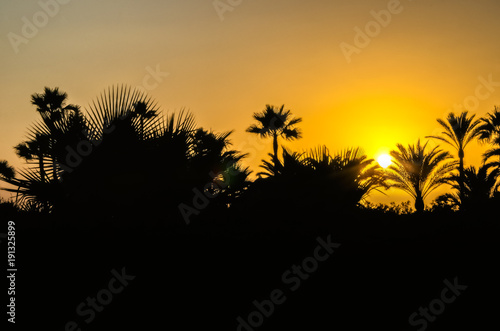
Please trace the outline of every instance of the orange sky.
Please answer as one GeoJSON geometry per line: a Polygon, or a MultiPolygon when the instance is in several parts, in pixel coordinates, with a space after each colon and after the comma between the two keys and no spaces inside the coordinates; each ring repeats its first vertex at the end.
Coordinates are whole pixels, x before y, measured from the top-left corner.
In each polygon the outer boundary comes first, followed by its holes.
{"type": "MultiPolygon", "coordinates": [[[[251,153],[247,162],[254,171],[270,150],[271,141],[261,141],[244,131],[252,122],[252,113],[263,109],[266,104],[285,105],[304,120],[301,126],[304,138],[286,145],[299,151],[325,143],[332,151],[359,145],[371,157],[400,143],[407,144],[437,132],[436,117],[444,117],[450,110],[466,108],[481,116],[500,103],[500,46],[498,42],[500,2],[493,0],[403,0],[325,1],[272,0],[217,1],[218,5],[233,9],[218,13],[212,0],[129,1],[63,0],[20,1],[5,0],[0,3],[2,37],[0,44],[2,54],[0,100],[0,159],[5,159],[17,167],[23,164],[14,154],[12,147],[23,140],[27,127],[38,118],[29,101],[31,94],[42,91],[44,86],[57,87],[69,94],[69,101],[84,107],[103,90],[113,84],[146,85],[165,113],[187,107],[195,114],[199,125],[218,131],[236,130],[232,137],[235,147],[251,153]],[[358,49],[347,59],[341,47],[347,44],[358,49]],[[148,75],[157,69],[160,73],[156,80],[148,75]],[[368,37],[355,36],[367,27],[368,37]],[[483,88],[480,78],[494,82],[483,88]],[[377,24],[373,12],[386,21],[377,24]],[[30,30],[28,24],[35,24],[36,31],[30,30]]],[[[467,164],[479,165],[483,147],[471,146],[466,155],[467,164]]],[[[392,194],[385,200],[399,200],[399,194],[392,194]]]]}

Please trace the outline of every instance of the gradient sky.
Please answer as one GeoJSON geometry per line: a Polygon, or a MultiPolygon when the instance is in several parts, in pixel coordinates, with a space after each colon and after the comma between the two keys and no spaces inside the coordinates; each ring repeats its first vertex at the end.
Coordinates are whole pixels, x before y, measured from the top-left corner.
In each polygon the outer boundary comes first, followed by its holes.
{"type": "MultiPolygon", "coordinates": [[[[467,108],[481,117],[500,103],[500,19],[500,2],[496,0],[401,0],[398,7],[395,0],[310,0],[244,0],[220,16],[211,0],[100,1],[90,0],[31,1],[2,0],[0,7],[2,18],[0,25],[1,37],[0,157],[18,168],[24,162],[16,157],[12,147],[25,139],[26,128],[39,118],[30,101],[30,94],[42,91],[44,86],[57,87],[69,94],[69,102],[85,106],[106,88],[114,84],[142,86],[144,81],[154,84],[147,71],[158,68],[163,74],[155,87],[148,91],[159,103],[164,114],[186,108],[195,113],[198,125],[218,131],[236,130],[232,136],[234,147],[250,153],[247,163],[254,171],[271,148],[271,141],[259,139],[244,131],[252,122],[252,113],[263,110],[266,104],[284,105],[302,118],[303,139],[285,145],[299,151],[324,144],[333,152],[352,146],[361,146],[370,158],[394,148],[397,143],[415,143],[417,139],[439,132],[436,118],[445,116],[449,111],[467,108]],[[355,46],[356,26],[363,31],[367,25],[375,29],[373,11],[387,10],[388,6],[397,8],[386,25],[372,31],[369,44],[362,47],[347,60],[341,48],[342,42],[355,46]],[[23,37],[23,25],[35,17],[40,26],[37,32],[23,37]],[[57,14],[43,16],[41,3],[58,3],[57,14]],[[480,77],[494,81],[493,86],[480,88],[480,77]],[[11,41],[13,34],[26,39],[15,47],[11,41]],[[475,97],[478,90],[481,100],[475,97]]],[[[484,147],[473,145],[466,152],[466,164],[479,166],[484,147]]],[[[388,200],[398,200],[398,194],[391,194],[388,200]]]]}

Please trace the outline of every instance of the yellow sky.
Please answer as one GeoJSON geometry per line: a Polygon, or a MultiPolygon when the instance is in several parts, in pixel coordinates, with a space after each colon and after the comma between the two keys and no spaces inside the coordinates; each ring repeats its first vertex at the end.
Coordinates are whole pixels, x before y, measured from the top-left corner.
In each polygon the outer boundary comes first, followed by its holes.
{"type": "MultiPolygon", "coordinates": [[[[0,93],[0,157],[19,167],[22,163],[14,154],[12,147],[24,139],[25,130],[38,116],[29,101],[32,93],[41,92],[44,86],[57,87],[69,94],[69,102],[85,106],[108,86],[115,84],[146,86],[165,112],[187,108],[196,115],[199,125],[218,131],[236,130],[233,136],[234,146],[251,153],[247,162],[254,170],[270,150],[271,142],[257,139],[244,131],[252,122],[252,113],[263,109],[266,104],[284,105],[302,118],[303,139],[286,145],[299,151],[325,143],[333,151],[359,145],[371,157],[400,143],[407,144],[437,132],[436,118],[445,116],[450,110],[466,108],[481,116],[500,103],[500,46],[498,42],[500,2],[493,0],[400,0],[329,1],[265,0],[219,1],[219,8],[233,9],[218,12],[212,0],[127,1],[67,0],[16,1],[4,0],[0,5],[2,15],[0,47],[2,51],[0,93]],[[346,57],[346,45],[357,50],[346,57]],[[25,25],[35,24],[36,32],[25,25]],[[156,81],[150,74],[158,70],[156,81]],[[356,36],[361,29],[367,36],[356,36]]],[[[467,163],[479,165],[482,147],[472,146],[467,154],[467,163]]]]}

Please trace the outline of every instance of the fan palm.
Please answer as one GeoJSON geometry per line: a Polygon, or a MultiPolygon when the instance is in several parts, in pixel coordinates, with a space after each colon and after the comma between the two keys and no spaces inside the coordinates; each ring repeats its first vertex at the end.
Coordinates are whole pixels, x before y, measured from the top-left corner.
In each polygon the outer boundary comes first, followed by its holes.
{"type": "Polygon", "coordinates": [[[143,101],[140,101],[135,104],[134,105],[134,111],[131,117],[135,117],[139,118],[140,124],[140,139],[143,140],[145,139],[144,134],[144,120],[147,120],[153,118],[157,116],[157,110],[154,110],[148,109],[148,105],[143,101]]]}
{"type": "Polygon", "coordinates": [[[9,165],[7,161],[3,160],[1,161],[0,162],[0,177],[7,179],[9,179],[14,178],[15,174],[15,172],[14,168],[9,165]]]}
{"type": "Polygon", "coordinates": [[[390,152],[393,159],[393,164],[386,170],[386,176],[389,182],[390,186],[401,190],[409,194],[415,201],[415,208],[418,213],[423,212],[425,205],[424,200],[430,193],[441,185],[446,183],[450,183],[450,172],[456,168],[456,161],[450,161],[451,155],[447,152],[442,150],[437,146],[426,152],[427,143],[422,146],[419,139],[416,145],[409,145],[407,149],[401,144],[397,144],[397,149],[390,152]]]}
{"type": "MultiPolygon", "coordinates": [[[[67,94],[59,91],[57,87],[53,89],[45,87],[42,94],[36,93],[31,96],[31,103],[37,107],[36,109],[43,121],[43,125],[37,125],[32,130],[32,137],[34,133],[34,142],[41,135],[45,135],[50,139],[50,143],[49,147],[52,160],[52,177],[55,182],[58,178],[58,155],[60,151],[66,144],[63,140],[63,136],[68,130],[72,126],[77,123],[81,122],[80,111],[79,106],[70,104],[66,106],[67,94]]],[[[41,146],[36,143],[31,146],[41,146]]]]}
{"type": "Polygon", "coordinates": [[[325,175],[334,177],[338,188],[346,193],[350,192],[355,200],[358,202],[365,200],[371,192],[380,190],[387,187],[382,169],[373,159],[369,159],[366,155],[362,154],[359,148],[348,148],[332,156],[325,145],[306,154],[304,162],[316,172],[325,175]]]}
{"type": "Polygon", "coordinates": [[[464,183],[465,179],[464,168],[465,147],[475,138],[479,136],[479,128],[480,120],[474,120],[475,115],[468,116],[468,112],[464,111],[458,117],[453,113],[448,114],[447,120],[437,119],[438,122],[444,130],[442,133],[443,136],[428,136],[425,138],[433,138],[444,142],[456,149],[458,153],[459,163],[458,167],[459,173],[459,177],[458,181],[459,187],[459,194],[462,196],[465,192],[465,188],[464,183]]]}
{"type": "MultiPolygon", "coordinates": [[[[64,176],[65,194],[69,206],[73,206],[77,210],[98,204],[110,213],[122,213],[128,217],[136,213],[155,213],[158,209],[172,208],[177,211],[178,204],[192,201],[193,188],[205,192],[212,189],[217,189],[217,199],[232,196],[238,191],[237,182],[242,182],[246,170],[239,167],[238,162],[244,156],[230,149],[229,137],[231,132],[219,134],[206,131],[196,127],[193,116],[189,113],[182,112],[165,116],[153,109],[158,109],[155,102],[145,94],[126,86],[110,88],[93,102],[86,110],[85,116],[87,128],[86,139],[93,142],[94,150],[91,154],[85,157],[80,166],[64,176]]],[[[213,206],[223,205],[214,202],[213,206]]]]}
{"type": "Polygon", "coordinates": [[[386,186],[381,166],[372,164],[373,160],[361,154],[358,148],[347,149],[335,155],[331,155],[325,145],[304,153],[290,152],[283,148],[283,161],[275,165],[274,162],[264,161],[263,167],[266,171],[258,174],[278,181],[278,186],[282,184],[287,185],[291,184],[288,194],[300,196],[306,194],[305,199],[312,199],[316,203],[323,202],[328,205],[333,203],[338,205],[353,206],[363,200],[372,192],[386,186]],[[314,187],[314,195],[310,187],[314,187]]]}
{"type": "Polygon", "coordinates": [[[45,182],[46,175],[45,170],[45,165],[44,161],[48,154],[49,156],[50,147],[49,143],[50,139],[49,137],[43,134],[35,134],[35,140],[29,140],[19,144],[14,147],[17,155],[22,158],[29,162],[35,159],[38,161],[38,168],[40,176],[40,181],[45,182]]]}
{"type": "Polygon", "coordinates": [[[276,167],[278,164],[278,137],[281,137],[287,140],[301,139],[301,130],[295,127],[295,125],[301,122],[303,118],[293,118],[290,110],[285,110],[283,105],[279,108],[267,104],[263,112],[258,113],[254,113],[253,117],[258,123],[250,126],[247,130],[247,132],[254,133],[264,138],[271,136],[273,140],[273,161],[276,167]]]}

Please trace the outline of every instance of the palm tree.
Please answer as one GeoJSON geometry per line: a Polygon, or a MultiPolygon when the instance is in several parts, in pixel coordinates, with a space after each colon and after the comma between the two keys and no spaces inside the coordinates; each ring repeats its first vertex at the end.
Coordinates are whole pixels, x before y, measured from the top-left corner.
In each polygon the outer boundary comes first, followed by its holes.
{"type": "MultiPolygon", "coordinates": [[[[490,198],[494,197],[499,191],[500,183],[497,183],[497,178],[500,172],[500,168],[495,168],[490,171],[493,165],[491,164],[484,164],[476,170],[473,165],[464,169],[465,179],[465,192],[462,199],[457,193],[447,193],[441,196],[436,199],[436,204],[441,206],[446,205],[451,208],[456,209],[462,205],[462,209],[476,209],[481,208],[486,205],[490,198]]],[[[452,186],[456,189],[459,189],[457,178],[455,178],[455,182],[452,186]]]]}
{"type": "Polygon", "coordinates": [[[448,116],[446,120],[438,119],[437,120],[444,130],[442,133],[443,136],[428,136],[425,138],[432,138],[440,140],[448,144],[458,151],[459,164],[458,169],[459,171],[459,192],[460,196],[464,196],[465,190],[464,183],[465,179],[464,168],[464,162],[465,148],[479,133],[478,125],[481,124],[479,120],[474,120],[475,115],[467,116],[469,112],[465,111],[458,116],[456,116],[452,111],[448,116]]]}
{"type": "Polygon", "coordinates": [[[10,179],[14,178],[15,174],[15,172],[14,168],[9,165],[7,161],[3,160],[1,161],[0,162],[0,176],[1,178],[10,179]]]}
{"type": "Polygon", "coordinates": [[[258,123],[250,126],[246,131],[248,132],[257,134],[264,138],[271,136],[273,139],[273,161],[275,165],[278,165],[278,138],[279,136],[287,140],[301,139],[301,133],[300,129],[293,127],[302,121],[302,118],[293,118],[290,110],[285,110],[283,105],[279,108],[267,104],[266,107],[261,113],[254,113],[253,117],[258,123]]]}
{"type": "Polygon", "coordinates": [[[283,162],[278,161],[277,167],[273,162],[264,161],[262,166],[266,171],[258,174],[265,176],[263,180],[272,180],[276,186],[286,188],[284,193],[300,199],[318,204],[322,202],[326,205],[350,206],[354,207],[372,192],[387,187],[381,168],[378,164],[373,164],[373,160],[362,154],[358,148],[349,148],[335,155],[331,154],[326,146],[322,146],[304,153],[290,152],[283,148],[283,162]]]}
{"type": "Polygon", "coordinates": [[[456,161],[449,161],[452,157],[448,152],[441,150],[438,145],[429,151],[426,151],[427,143],[422,146],[419,139],[416,145],[409,145],[407,149],[401,144],[397,145],[398,150],[393,150],[390,153],[393,158],[393,163],[388,169],[386,175],[391,187],[402,190],[412,196],[415,201],[415,209],[419,214],[425,209],[425,198],[434,190],[441,185],[450,182],[450,172],[456,168],[456,161]]]}
{"type": "Polygon", "coordinates": [[[63,201],[57,205],[69,211],[80,210],[84,213],[96,209],[103,208],[103,212],[115,217],[120,214],[129,218],[133,215],[146,214],[153,215],[160,210],[170,210],[173,216],[177,214],[181,205],[192,203],[194,189],[210,196],[218,196],[210,204],[210,208],[219,206],[225,209],[237,195],[241,193],[247,183],[248,169],[240,166],[239,161],[245,156],[231,149],[229,138],[231,132],[221,133],[213,133],[196,127],[193,115],[185,112],[164,116],[159,112],[153,116],[147,113],[153,109],[157,109],[156,102],[140,91],[124,86],[109,89],[98,97],[85,111],[86,140],[96,142],[92,153],[85,157],[79,166],[63,175],[64,192],[63,201]]]}
{"type": "Polygon", "coordinates": [[[335,184],[344,194],[351,195],[352,199],[358,202],[363,201],[374,191],[379,191],[383,188],[388,188],[385,177],[380,166],[361,152],[360,148],[348,148],[332,156],[326,146],[322,146],[307,153],[304,162],[315,171],[321,174],[327,178],[331,177],[335,180],[335,184]]]}
{"type": "Polygon", "coordinates": [[[276,164],[274,156],[272,153],[267,154],[271,157],[271,161],[262,160],[263,165],[259,166],[265,170],[256,174],[260,177],[265,176],[263,178],[280,176],[283,177],[287,177],[304,175],[307,171],[307,170],[302,159],[303,154],[296,152],[291,152],[284,148],[283,147],[282,158],[282,162],[278,160],[276,164]]]}
{"type": "Polygon", "coordinates": [[[464,197],[466,203],[468,207],[476,207],[483,204],[496,193],[498,192],[500,185],[497,181],[497,177],[499,173],[499,169],[497,168],[489,171],[493,164],[484,164],[476,171],[475,167],[472,166],[465,169],[465,183],[466,193],[464,197]]]}
{"type": "Polygon", "coordinates": [[[140,138],[142,140],[144,140],[144,120],[148,120],[157,116],[157,110],[151,110],[153,109],[148,110],[148,103],[147,105],[145,101],[140,101],[134,104],[134,111],[131,117],[135,117],[139,118],[140,138]]]}
{"type": "Polygon", "coordinates": [[[14,147],[17,155],[27,161],[31,161],[35,159],[38,161],[38,168],[40,176],[40,181],[45,182],[46,175],[45,166],[44,160],[49,153],[50,150],[49,143],[50,138],[47,135],[35,133],[35,139],[26,141],[19,144],[14,147]]]}
{"type": "MultiPolygon", "coordinates": [[[[66,105],[67,93],[61,92],[57,87],[53,89],[45,86],[43,94],[36,93],[31,96],[31,103],[37,107],[36,110],[41,115],[44,125],[37,125],[32,132],[33,138],[39,135],[44,135],[50,137],[50,155],[52,159],[52,176],[54,181],[58,181],[58,148],[62,148],[61,144],[66,145],[62,140],[62,136],[68,128],[75,124],[80,124],[81,115],[79,106],[71,104],[66,105]]],[[[32,141],[37,140],[32,138],[32,141]]]]}
{"type": "Polygon", "coordinates": [[[486,151],[483,155],[483,161],[486,162],[491,158],[498,156],[499,160],[494,162],[493,163],[496,168],[500,168],[500,109],[499,107],[495,107],[494,111],[490,114],[487,114],[487,117],[481,119],[481,123],[478,128],[479,132],[478,136],[481,141],[491,143],[494,147],[486,151]]]}

